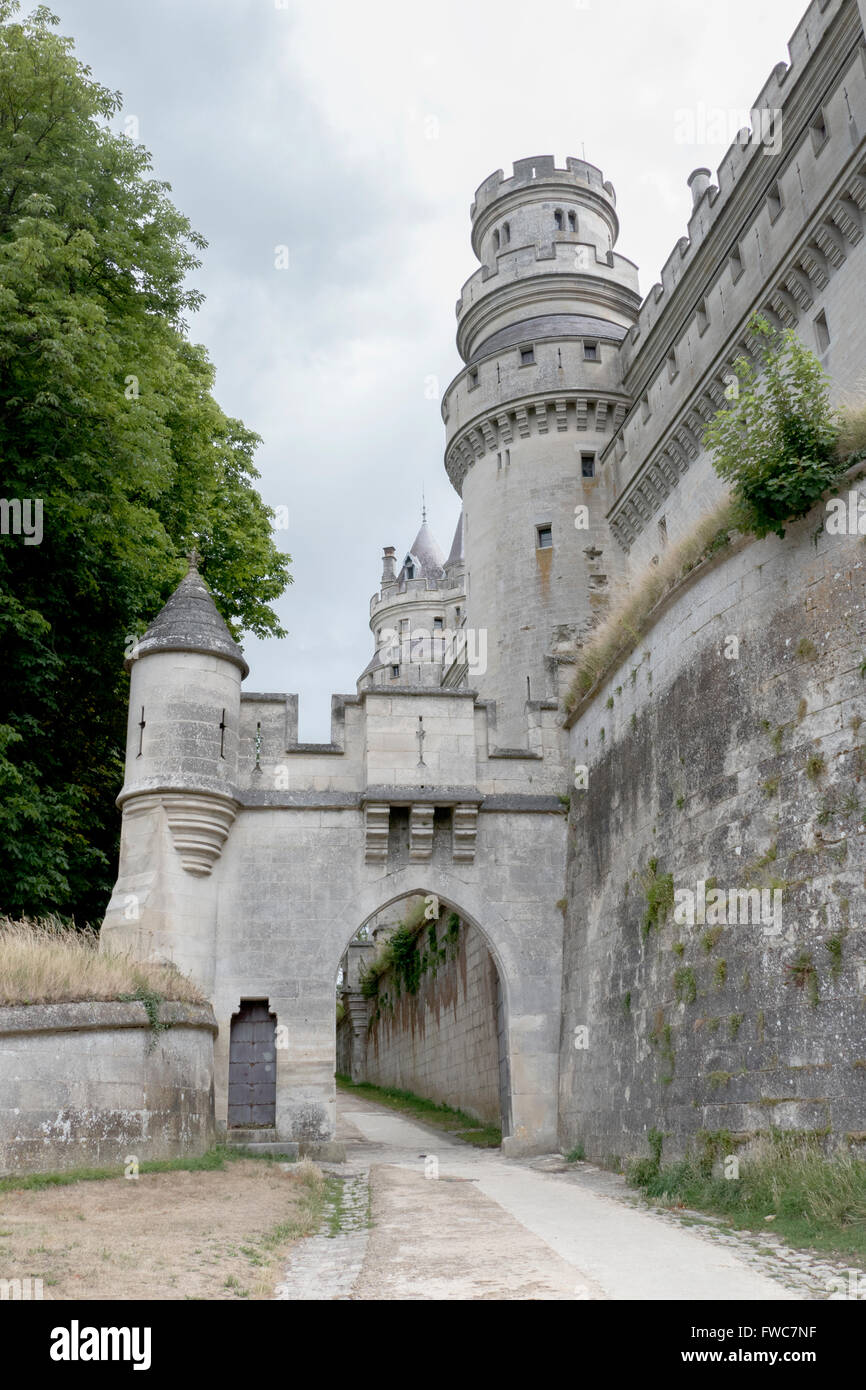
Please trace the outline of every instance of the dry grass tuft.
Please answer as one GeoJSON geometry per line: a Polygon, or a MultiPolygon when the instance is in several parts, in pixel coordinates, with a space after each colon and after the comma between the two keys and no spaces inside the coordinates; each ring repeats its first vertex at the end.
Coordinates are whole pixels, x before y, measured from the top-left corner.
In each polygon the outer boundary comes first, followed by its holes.
{"type": "Polygon", "coordinates": [[[859,458],[866,455],[866,403],[862,399],[857,403],[846,404],[840,412],[840,425],[837,443],[837,451],[840,457],[853,463],[859,458]]]}
{"type": "Polygon", "coordinates": [[[173,1001],[205,1004],[206,998],[199,989],[171,964],[141,963],[124,953],[99,950],[99,936],[94,930],[77,930],[54,918],[16,921],[0,916],[0,1005],[72,1002],[91,1000],[110,1001],[142,991],[173,1001]]]}
{"type": "Polygon", "coordinates": [[[656,604],[691,570],[703,559],[728,541],[734,525],[735,503],[726,498],[711,511],[680,541],[667,549],[656,564],[650,564],[627,593],[608,613],[602,622],[591,634],[580,651],[575,676],[565,700],[566,710],[570,712],[612,666],[632,649],[639,639],[647,617],[656,604]]]}

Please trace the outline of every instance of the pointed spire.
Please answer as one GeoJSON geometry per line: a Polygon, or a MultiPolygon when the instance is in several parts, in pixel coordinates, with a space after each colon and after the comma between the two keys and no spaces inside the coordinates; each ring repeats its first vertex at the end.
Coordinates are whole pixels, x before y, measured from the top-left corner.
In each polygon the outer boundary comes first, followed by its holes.
{"type": "Polygon", "coordinates": [[[188,571],[136,646],[132,655],[125,663],[128,670],[133,661],[156,651],[196,652],[223,658],[238,666],[244,678],[250,671],[240,649],[215,605],[211,592],[199,574],[197,566],[201,558],[195,550],[188,554],[188,571]]]}
{"type": "Polygon", "coordinates": [[[462,508],[460,513],[454,534],[451,549],[445,564],[446,569],[459,565],[464,564],[463,533],[463,513],[462,508]]]}
{"type": "MultiPolygon", "coordinates": [[[[438,543],[429,528],[425,518],[416,537],[407,553],[406,559],[410,558],[415,570],[412,577],[416,579],[422,578],[436,580],[440,579],[444,571],[444,557],[438,543]]],[[[401,583],[408,577],[406,573],[405,559],[399,577],[401,583]]]]}

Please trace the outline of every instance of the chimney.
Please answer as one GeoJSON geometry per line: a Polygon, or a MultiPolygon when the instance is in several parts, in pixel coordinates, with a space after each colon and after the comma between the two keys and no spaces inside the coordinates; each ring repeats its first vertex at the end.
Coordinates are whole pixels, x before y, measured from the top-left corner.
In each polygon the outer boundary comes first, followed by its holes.
{"type": "Polygon", "coordinates": [[[694,210],[710,185],[711,171],[706,168],[697,168],[689,176],[687,182],[692,194],[692,204],[694,210]]]}
{"type": "Polygon", "coordinates": [[[395,547],[385,547],[383,551],[383,566],[381,582],[382,587],[392,585],[396,582],[395,561],[395,547]]]}

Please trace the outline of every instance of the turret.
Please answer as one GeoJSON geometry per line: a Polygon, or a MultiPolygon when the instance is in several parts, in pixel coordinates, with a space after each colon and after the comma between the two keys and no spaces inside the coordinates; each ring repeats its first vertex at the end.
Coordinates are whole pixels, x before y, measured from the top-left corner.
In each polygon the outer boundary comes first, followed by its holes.
{"type": "Polygon", "coordinates": [[[381,590],[372,597],[370,605],[370,626],[374,636],[375,654],[357,681],[359,689],[380,685],[405,687],[438,686],[441,681],[443,664],[449,657],[464,598],[461,566],[455,564],[453,548],[447,560],[427,523],[425,510],[420,529],[404,556],[400,570],[395,574],[394,547],[385,548],[381,590]]]}
{"type": "Polygon", "coordinates": [[[619,549],[610,543],[606,513],[611,501],[598,457],[631,404],[619,381],[618,352],[640,306],[636,266],[614,251],[619,229],[614,189],[595,166],[570,158],[561,170],[550,155],[517,161],[510,179],[498,170],[479,187],[471,211],[473,249],[482,264],[465,285],[457,305],[457,346],[466,365],[446,390],[442,408],[446,429],[446,469],[462,499],[468,624],[477,645],[487,641],[486,671],[473,684],[498,703],[497,742],[506,748],[526,745],[528,702],[560,697],[579,643],[605,607],[622,565],[619,549]]]}
{"type": "Polygon", "coordinates": [[[102,931],[105,943],[132,944],[149,956],[169,956],[207,988],[213,965],[212,923],[209,919],[210,886],[193,889],[194,881],[208,878],[220,856],[238,807],[233,794],[237,776],[240,685],[249,670],[197,569],[196,556],[192,556],[188,572],[125,662],[131,678],[124,784],[117,801],[123,812],[119,876],[102,931]],[[170,902],[182,900],[184,931],[170,925],[170,902]],[[157,895],[150,890],[153,883],[160,884],[157,895]]]}

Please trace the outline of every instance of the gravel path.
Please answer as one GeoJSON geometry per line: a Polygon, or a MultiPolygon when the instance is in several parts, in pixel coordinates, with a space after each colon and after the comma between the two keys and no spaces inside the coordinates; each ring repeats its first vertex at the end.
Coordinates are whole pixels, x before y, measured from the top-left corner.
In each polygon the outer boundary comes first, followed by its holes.
{"type": "Polygon", "coordinates": [[[325,1221],[321,1233],[297,1245],[276,1297],[295,1300],[441,1300],[739,1300],[762,1301],[826,1299],[844,1267],[817,1255],[793,1251],[768,1233],[755,1236],[733,1233],[697,1214],[650,1211],[619,1177],[587,1164],[569,1166],[556,1156],[541,1160],[505,1161],[497,1151],[474,1149],[363,1099],[339,1097],[338,1137],[347,1142],[347,1163],[322,1166],[344,1183],[339,1205],[325,1221]]]}

